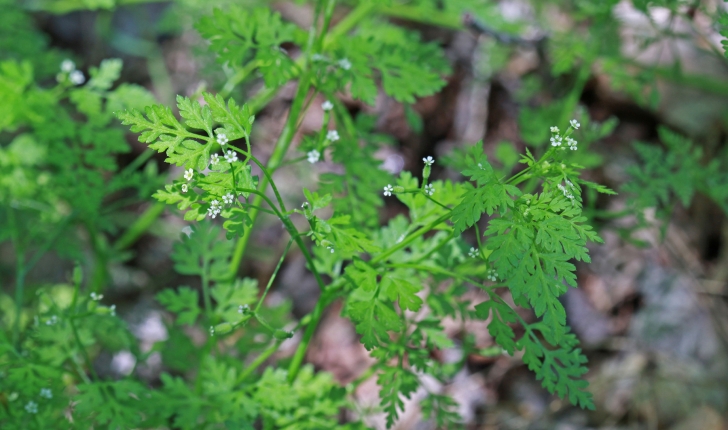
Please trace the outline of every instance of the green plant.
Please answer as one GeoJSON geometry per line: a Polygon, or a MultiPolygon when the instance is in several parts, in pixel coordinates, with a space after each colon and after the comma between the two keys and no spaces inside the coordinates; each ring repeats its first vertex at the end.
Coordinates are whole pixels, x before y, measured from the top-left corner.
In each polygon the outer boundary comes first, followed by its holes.
{"type": "MultiPolygon", "coordinates": [[[[468,353],[483,353],[466,337],[461,361],[444,365],[431,357],[431,351],[455,346],[440,324],[444,318],[485,320],[496,345],[488,353],[518,354],[546,389],[582,408],[595,409],[585,376],[587,359],[570,329],[559,297],[577,284],[574,260],[589,263],[588,242],[601,243],[582,205],[597,193],[614,194],[609,188],[580,178],[583,167],[598,167],[604,159],[587,147],[615,129],[616,119],[594,125],[577,105],[593,64],[601,57],[623,62],[609,36],[617,30],[609,14],[614,3],[568,2],[577,19],[591,20],[596,30],[588,40],[554,36],[552,76],[572,75],[562,87],[569,88],[547,105],[522,110],[520,121],[528,149],[520,156],[510,144],[499,147],[499,163],[492,163],[480,142],[449,157],[446,163],[460,172],[464,181],[431,180],[434,158],[424,157],[420,175],[404,171],[396,178],[381,170],[374,153],[386,140],[376,135],[371,117],[351,114],[337,96],[342,93],[371,104],[381,91],[404,106],[415,123],[414,100],[440,91],[451,68],[439,46],[385,19],[390,16],[457,28],[464,8],[477,6],[462,1],[396,3],[385,1],[345,2],[348,13],[334,25],[335,0],[313,1],[314,25],[304,31],[266,7],[217,9],[196,25],[229,74],[220,93],[202,92],[199,99],[178,96],[176,109],[156,103],[147,91],[125,83],[113,88],[122,67],[119,60],[104,60],[84,86],[74,64],[64,61],[57,85],[47,84],[50,71],[34,79],[33,68],[63,58],[58,52],[43,55],[42,40],[32,40],[29,59],[10,49],[0,65],[0,129],[9,139],[0,149],[0,221],[11,227],[0,232],[0,241],[10,241],[16,256],[15,297],[0,296],[3,326],[0,337],[0,424],[7,429],[63,428],[364,428],[369,411],[361,411],[351,395],[359,383],[376,374],[386,425],[391,428],[426,374],[447,384],[465,363],[468,353]],[[143,351],[113,306],[100,303],[108,263],[125,258],[124,248],[146,230],[165,204],[176,208],[190,225],[170,254],[178,273],[199,278],[201,289],[184,286],[163,289],[155,298],[175,319],[168,338],[143,351]],[[334,302],[344,302],[343,315],[350,319],[376,363],[356,381],[343,387],[328,374],[303,363],[321,318],[334,302]],[[292,322],[289,305],[265,306],[265,299],[294,243],[321,291],[312,313],[292,322]],[[265,287],[238,275],[253,231],[261,215],[279,219],[290,239],[265,287]],[[283,85],[293,80],[298,84],[285,125],[266,164],[255,156],[255,115],[283,85]],[[155,387],[131,375],[118,380],[101,379],[94,370],[94,356],[101,351],[129,351],[138,364],[159,353],[166,368],[155,387]],[[280,195],[273,173],[297,163],[316,163],[325,158],[342,166],[342,173],[323,174],[317,190],[301,189],[301,207],[280,195]],[[26,276],[48,250],[78,262],[69,283],[26,287],[26,276]],[[119,172],[114,156],[129,150],[121,130],[113,125],[114,115],[150,149],[119,172]],[[291,146],[305,112],[322,98],[323,121],[318,132],[305,137],[294,156],[291,146]],[[133,224],[117,222],[119,213],[152,195],[159,203],[133,224]],[[156,151],[185,172],[165,185],[149,157],[156,151]],[[409,210],[380,226],[377,215],[387,199],[396,199],[409,210]],[[266,87],[245,102],[234,90],[259,75],[266,87]],[[292,357],[275,362],[272,357],[297,332],[301,338],[292,357]],[[284,44],[301,50],[296,58],[281,48],[284,44]],[[342,420],[341,410],[357,411],[342,420]],[[475,290],[478,301],[465,298],[475,290]],[[89,247],[94,258],[83,258],[89,247]]],[[[656,161],[662,152],[642,144],[636,146],[647,167],[632,170],[639,208],[671,205],[666,183],[686,206],[697,188],[725,206],[724,179],[718,161],[700,168],[701,153],[665,129],[660,134],[670,150],[666,165],[656,161]]],[[[421,406],[424,415],[442,429],[461,425],[455,401],[443,392],[429,392],[421,406]]],[[[520,28],[497,19],[493,5],[484,2],[477,15],[500,31],[520,28]]]]}

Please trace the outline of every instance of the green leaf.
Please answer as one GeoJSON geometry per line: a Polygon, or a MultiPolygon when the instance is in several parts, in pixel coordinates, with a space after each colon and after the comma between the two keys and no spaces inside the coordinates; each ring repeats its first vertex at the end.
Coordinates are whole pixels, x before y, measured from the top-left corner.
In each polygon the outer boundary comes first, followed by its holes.
{"type": "Polygon", "coordinates": [[[404,402],[401,397],[409,399],[419,386],[419,381],[416,375],[409,371],[403,368],[386,366],[382,370],[377,379],[377,383],[381,386],[380,395],[382,406],[386,414],[386,420],[387,428],[391,428],[399,416],[399,411],[404,411],[404,402]]]}
{"type": "Polygon", "coordinates": [[[492,312],[492,318],[488,326],[488,330],[491,335],[500,346],[512,356],[516,348],[515,334],[508,323],[513,323],[517,321],[517,315],[507,304],[503,303],[497,298],[491,295],[491,299],[475,306],[476,316],[481,319],[486,320],[490,317],[492,312]]]}
{"type": "Polygon", "coordinates": [[[524,349],[523,361],[528,365],[529,369],[535,372],[538,380],[542,380],[542,384],[550,393],[555,394],[563,398],[567,396],[571,403],[585,409],[594,410],[593,395],[586,390],[589,383],[580,378],[589,370],[583,365],[588,361],[579,348],[574,347],[579,344],[574,334],[568,333],[564,335],[555,350],[546,349],[535,337],[528,333],[518,341],[518,349],[524,349]]]}
{"type": "Polygon", "coordinates": [[[170,289],[165,289],[156,295],[157,300],[169,311],[177,314],[176,324],[181,325],[186,324],[191,325],[195,323],[201,311],[198,305],[199,298],[198,292],[188,287],[184,286],[176,290],[170,289]]]}
{"type": "Polygon", "coordinates": [[[381,292],[388,298],[393,301],[398,301],[400,308],[412,311],[418,311],[423,303],[422,299],[416,295],[422,288],[413,284],[406,280],[391,275],[387,275],[382,278],[381,285],[381,292]]]}
{"type": "Polygon", "coordinates": [[[361,341],[368,350],[387,342],[389,339],[388,331],[398,331],[402,329],[402,324],[399,315],[384,303],[378,300],[375,299],[367,301],[348,301],[347,313],[355,324],[356,332],[362,335],[361,341]]]}

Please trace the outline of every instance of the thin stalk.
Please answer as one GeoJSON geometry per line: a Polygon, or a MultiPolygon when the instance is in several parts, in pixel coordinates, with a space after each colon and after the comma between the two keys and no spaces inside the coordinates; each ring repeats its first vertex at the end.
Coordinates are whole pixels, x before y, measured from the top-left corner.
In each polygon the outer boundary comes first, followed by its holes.
{"type": "Polygon", "coordinates": [[[279,270],[281,267],[284,260],[287,255],[290,248],[294,240],[293,236],[288,242],[285,249],[280,258],[273,273],[270,278],[265,289],[263,294],[260,298],[254,310],[255,313],[257,313],[269,291],[279,270]]]}
{"type": "Polygon", "coordinates": [[[206,315],[207,319],[212,322],[212,309],[210,293],[209,267],[210,261],[206,256],[203,260],[203,264],[201,277],[202,281],[203,297],[206,315]]]}
{"type": "Polygon", "coordinates": [[[276,340],[273,344],[255,358],[241,373],[238,377],[236,381],[236,385],[241,383],[245,381],[250,375],[272,355],[277,351],[279,347],[283,340],[276,340]]]}
{"type": "Polygon", "coordinates": [[[113,250],[120,251],[125,249],[134,243],[142,236],[164,211],[166,207],[166,204],[161,202],[155,202],[147,208],[143,214],[131,225],[113,245],[113,250]]]}

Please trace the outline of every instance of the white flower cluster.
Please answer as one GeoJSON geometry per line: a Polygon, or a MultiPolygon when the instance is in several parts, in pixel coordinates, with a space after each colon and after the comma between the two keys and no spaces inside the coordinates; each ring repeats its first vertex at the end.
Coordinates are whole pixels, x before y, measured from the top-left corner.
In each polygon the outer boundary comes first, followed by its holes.
{"type": "Polygon", "coordinates": [[[324,111],[330,111],[332,110],[334,106],[332,102],[328,100],[326,100],[321,106],[324,111]]]}
{"type": "Polygon", "coordinates": [[[219,128],[216,132],[217,136],[216,135],[216,140],[219,145],[223,146],[229,142],[228,138],[225,133],[221,132],[219,128]]]}
{"type": "Polygon", "coordinates": [[[58,318],[56,315],[52,315],[46,322],[46,326],[47,324],[48,326],[56,324],[58,322],[58,318]]]}
{"type": "Polygon", "coordinates": [[[492,282],[497,282],[498,278],[498,273],[493,269],[492,269],[488,271],[487,279],[492,282]]]}
{"type": "Polygon", "coordinates": [[[98,301],[102,299],[103,297],[103,295],[102,294],[98,294],[94,292],[91,292],[90,294],[90,298],[95,301],[98,301]]]}
{"type": "Polygon", "coordinates": [[[468,254],[470,258],[476,258],[479,254],[479,249],[475,248],[476,247],[471,247],[468,254]]]}
{"type": "Polygon", "coordinates": [[[29,401],[25,406],[25,409],[28,413],[33,414],[37,414],[38,410],[38,405],[37,403],[33,401],[29,401]]]}
{"type": "Polygon", "coordinates": [[[333,142],[338,141],[340,137],[339,136],[338,132],[335,130],[331,130],[327,132],[326,139],[331,141],[333,142]]]}
{"type": "Polygon", "coordinates": [[[321,155],[319,151],[315,149],[310,151],[307,154],[308,159],[307,157],[309,163],[313,164],[319,161],[321,155]]]}
{"type": "Polygon", "coordinates": [[[429,157],[423,158],[423,162],[428,166],[431,166],[435,161],[432,156],[427,156],[429,157]]]}
{"type": "Polygon", "coordinates": [[[244,314],[247,313],[250,309],[248,305],[246,304],[244,305],[240,305],[238,309],[238,313],[240,314],[244,314]]]}
{"type": "Polygon", "coordinates": [[[570,129],[564,134],[566,135],[561,135],[558,127],[554,126],[550,127],[550,131],[552,135],[550,139],[551,146],[556,147],[561,147],[565,143],[567,147],[571,150],[577,150],[577,141],[569,136],[571,129],[577,130],[581,125],[575,120],[570,120],[570,129]]]}
{"type": "Polygon", "coordinates": [[[182,183],[181,188],[182,193],[187,193],[188,189],[188,185],[187,184],[183,184],[182,183]]]}
{"type": "Polygon", "coordinates": [[[110,315],[112,316],[116,316],[116,306],[117,305],[113,304],[109,307],[110,311],[110,315]]]}
{"type": "Polygon", "coordinates": [[[40,391],[40,397],[47,398],[45,399],[50,399],[53,397],[52,392],[49,388],[42,388],[40,391]]]}
{"type": "Polygon", "coordinates": [[[335,251],[334,247],[332,246],[327,246],[327,248],[325,249],[330,250],[330,253],[334,253],[335,251]]]}
{"type": "Polygon", "coordinates": [[[208,216],[209,216],[214,219],[217,215],[221,213],[221,205],[219,201],[215,199],[210,202],[211,205],[207,212],[208,216]]]}
{"type": "Polygon", "coordinates": [[[574,188],[574,185],[568,180],[564,181],[567,183],[568,188],[561,184],[558,184],[557,187],[560,191],[561,190],[565,197],[569,199],[569,200],[573,200],[575,198],[574,197],[570,190],[574,188]]]}
{"type": "Polygon", "coordinates": [[[234,201],[234,196],[232,193],[228,192],[226,195],[222,196],[222,199],[224,203],[229,205],[230,204],[234,201]]]}
{"type": "Polygon", "coordinates": [[[220,158],[218,154],[213,154],[211,155],[210,164],[213,165],[217,165],[219,162],[220,158]]]}
{"type": "Polygon", "coordinates": [[[188,181],[192,180],[193,176],[194,176],[194,172],[192,168],[189,169],[184,172],[184,178],[188,181]]]}
{"type": "Polygon", "coordinates": [[[425,186],[425,193],[430,196],[432,196],[435,192],[434,185],[430,184],[429,184],[425,186]]]}
{"type": "Polygon", "coordinates": [[[388,184],[388,185],[384,187],[384,196],[390,196],[392,195],[393,187],[391,184],[388,184]]]}
{"type": "Polygon", "coordinates": [[[59,82],[63,80],[63,74],[68,74],[68,79],[72,84],[77,85],[82,85],[85,81],[85,77],[82,71],[76,70],[76,66],[74,62],[70,59],[66,59],[61,63],[61,67],[62,74],[57,75],[57,79],[59,82]]]}
{"type": "Polygon", "coordinates": [[[236,161],[238,161],[237,154],[232,150],[227,150],[225,154],[225,159],[228,163],[232,163],[236,161]]]}
{"type": "Polygon", "coordinates": [[[350,70],[350,69],[352,65],[350,61],[348,59],[344,58],[338,61],[339,68],[340,67],[344,70],[350,70]]]}

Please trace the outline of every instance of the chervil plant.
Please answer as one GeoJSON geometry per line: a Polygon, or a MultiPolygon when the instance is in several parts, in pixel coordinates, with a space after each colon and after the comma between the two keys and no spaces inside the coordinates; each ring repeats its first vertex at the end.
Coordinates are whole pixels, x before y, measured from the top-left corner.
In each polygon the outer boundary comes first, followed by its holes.
{"type": "MultiPolygon", "coordinates": [[[[159,104],[141,87],[114,84],[122,68],[119,60],[106,60],[86,74],[54,53],[54,70],[35,79],[32,71],[46,66],[39,49],[27,49],[35,58],[23,60],[15,49],[0,64],[1,130],[0,170],[1,240],[10,242],[15,253],[15,297],[0,296],[3,326],[0,342],[0,424],[7,429],[54,428],[252,428],[362,429],[380,412],[391,428],[426,376],[448,385],[471,353],[483,353],[466,336],[460,362],[443,364],[431,352],[455,347],[441,322],[483,320],[496,346],[489,352],[520,357],[547,391],[585,409],[595,407],[585,379],[587,360],[569,329],[560,296],[577,284],[575,261],[590,262],[587,243],[601,243],[583,209],[582,192],[614,194],[609,188],[581,178],[581,171],[602,161],[588,146],[615,129],[615,119],[595,125],[577,105],[597,58],[620,59],[608,37],[615,31],[612,3],[573,2],[573,14],[596,28],[589,39],[552,35],[552,77],[571,73],[573,79],[549,105],[523,109],[519,120],[528,148],[510,164],[492,161],[481,142],[446,157],[425,156],[418,171],[387,174],[374,154],[383,143],[370,116],[350,113],[343,96],[372,105],[382,95],[410,107],[418,98],[437,94],[451,70],[440,45],[385,19],[395,17],[459,28],[462,11],[482,4],[462,1],[352,1],[316,0],[312,26],[302,29],[267,7],[229,7],[200,18],[196,26],[229,77],[219,92],[203,92],[195,97],[178,96],[175,107],[159,104]],[[156,294],[157,303],[173,316],[168,338],[143,351],[111,303],[102,302],[108,262],[124,259],[123,251],[161,211],[158,204],[132,225],[116,223],[118,213],[149,196],[177,211],[189,223],[170,255],[178,274],[199,278],[200,288],[174,284],[156,294]],[[346,387],[304,362],[319,323],[333,303],[344,303],[342,314],[350,320],[376,364],[346,387]],[[298,248],[321,292],[312,313],[291,321],[288,305],[271,306],[265,301],[292,247],[298,248]],[[288,243],[265,286],[238,274],[260,217],[275,217],[287,231],[288,243]],[[296,88],[285,123],[270,157],[263,160],[256,147],[255,116],[283,86],[294,80],[296,88]],[[129,351],[138,364],[159,353],[164,366],[160,377],[151,384],[134,374],[113,381],[97,374],[93,360],[102,351],[129,351]],[[301,188],[297,198],[284,198],[273,177],[277,171],[326,161],[342,168],[321,175],[316,189],[301,188]],[[26,277],[48,250],[79,261],[68,284],[26,286],[26,277]],[[114,155],[129,151],[118,121],[149,147],[142,156],[119,172],[114,155]],[[381,403],[374,411],[363,410],[353,395],[358,384],[372,376],[378,381],[381,403]],[[323,112],[321,127],[294,147],[294,136],[309,108],[323,112]],[[164,154],[174,176],[164,185],[151,162],[139,170],[154,152],[164,154]],[[384,204],[405,206],[408,212],[379,224],[379,213],[384,204]],[[461,173],[460,180],[439,180],[432,170],[444,163],[461,173]],[[265,86],[250,97],[239,88],[259,76],[265,86]],[[296,343],[291,357],[275,360],[282,343],[296,343]]],[[[701,171],[701,153],[675,134],[660,131],[671,152],[664,165],[656,161],[659,150],[641,144],[636,147],[646,162],[643,169],[632,169],[636,207],[669,206],[671,193],[687,204],[696,188],[724,204],[719,162],[701,171]]],[[[442,390],[428,392],[420,406],[424,416],[439,428],[456,428],[462,424],[455,401],[442,390]]],[[[519,30],[518,25],[495,20],[496,31],[477,21],[498,15],[486,4],[471,17],[471,26],[506,43],[522,39],[500,35],[499,30],[519,30]]]]}

